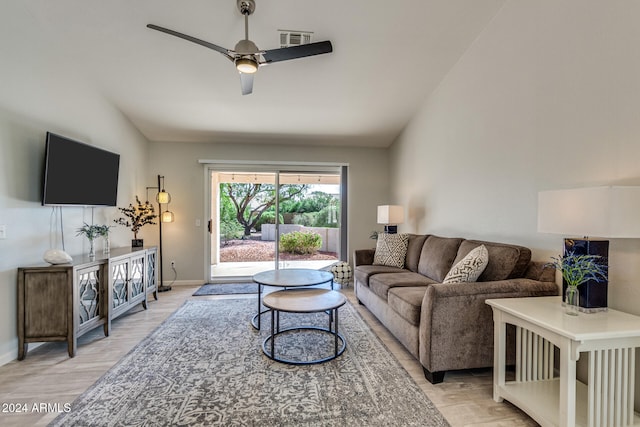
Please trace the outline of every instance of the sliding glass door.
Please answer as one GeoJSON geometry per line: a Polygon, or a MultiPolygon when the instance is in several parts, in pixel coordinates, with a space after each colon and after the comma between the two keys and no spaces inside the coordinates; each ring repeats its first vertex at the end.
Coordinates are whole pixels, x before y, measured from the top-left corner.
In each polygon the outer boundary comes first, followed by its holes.
{"type": "Polygon", "coordinates": [[[278,249],[277,255],[279,268],[294,268],[298,267],[319,269],[332,264],[339,260],[340,244],[340,223],[339,219],[340,201],[340,175],[336,174],[300,172],[300,173],[283,172],[279,174],[278,222],[275,223],[278,231],[277,245],[278,249]]]}
{"type": "Polygon", "coordinates": [[[340,260],[345,247],[346,229],[342,224],[344,216],[342,208],[346,196],[342,186],[344,170],[339,167],[310,168],[306,167],[268,170],[264,167],[219,166],[210,168],[211,221],[209,226],[211,281],[224,281],[237,278],[247,278],[261,271],[288,268],[324,268],[340,260]]]}

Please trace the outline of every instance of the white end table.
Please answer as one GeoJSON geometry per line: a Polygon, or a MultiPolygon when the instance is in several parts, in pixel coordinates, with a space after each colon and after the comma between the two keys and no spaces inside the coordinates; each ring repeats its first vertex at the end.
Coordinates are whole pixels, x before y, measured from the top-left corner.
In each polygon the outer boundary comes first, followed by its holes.
{"type": "Polygon", "coordinates": [[[614,310],[573,316],[565,315],[560,296],[521,298],[489,299],[485,302],[492,307],[494,316],[494,386],[493,397],[496,402],[506,399],[523,410],[543,426],[619,426],[640,425],[640,419],[634,412],[635,366],[635,348],[640,346],[640,317],[614,310]],[[516,364],[515,381],[506,381],[505,369],[506,359],[506,324],[516,325],[516,364]],[[576,380],[576,363],[583,353],[588,355],[588,374],[587,385],[576,380]],[[554,346],[559,349],[559,378],[554,371],[554,346]]]}

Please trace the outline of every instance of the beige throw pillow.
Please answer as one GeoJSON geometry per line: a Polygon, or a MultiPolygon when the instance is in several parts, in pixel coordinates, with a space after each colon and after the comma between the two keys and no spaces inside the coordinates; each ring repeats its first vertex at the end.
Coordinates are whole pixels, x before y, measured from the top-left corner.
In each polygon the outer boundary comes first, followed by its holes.
{"type": "Polygon", "coordinates": [[[443,281],[443,283],[454,283],[475,282],[486,268],[489,257],[488,252],[485,246],[481,245],[473,249],[448,272],[443,281]]]}
{"type": "Polygon", "coordinates": [[[402,268],[404,268],[405,261],[408,244],[408,234],[397,234],[379,233],[377,241],[376,250],[374,256],[374,265],[381,265],[402,268]]]}

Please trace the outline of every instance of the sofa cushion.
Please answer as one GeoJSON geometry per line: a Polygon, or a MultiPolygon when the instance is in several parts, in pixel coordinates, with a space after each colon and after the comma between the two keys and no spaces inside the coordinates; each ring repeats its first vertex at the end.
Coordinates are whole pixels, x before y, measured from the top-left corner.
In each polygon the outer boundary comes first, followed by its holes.
{"type": "Polygon", "coordinates": [[[374,256],[374,265],[381,265],[402,268],[404,267],[408,244],[408,234],[399,234],[379,233],[377,241],[376,250],[374,256]]]}
{"type": "Polygon", "coordinates": [[[409,234],[408,246],[406,256],[405,264],[405,268],[409,270],[414,272],[418,272],[418,265],[423,245],[428,236],[429,235],[421,235],[409,234]]]}
{"type": "Polygon", "coordinates": [[[426,292],[427,286],[419,286],[415,287],[396,287],[389,290],[388,297],[388,303],[391,308],[409,323],[415,326],[420,326],[420,321],[421,307],[424,296],[426,292]]]}
{"type": "Polygon", "coordinates": [[[472,250],[481,245],[485,245],[489,254],[489,261],[484,271],[477,280],[479,281],[493,281],[524,277],[528,265],[531,259],[531,251],[527,248],[521,246],[491,242],[471,240],[465,240],[460,245],[455,261],[456,263],[467,255],[472,250]]]}
{"type": "Polygon", "coordinates": [[[426,240],[423,246],[418,267],[418,272],[423,275],[428,277],[439,283],[442,282],[454,263],[453,262],[458,253],[458,249],[463,239],[457,238],[445,238],[431,235],[426,240]]]}
{"type": "Polygon", "coordinates": [[[480,245],[469,252],[463,259],[456,263],[448,273],[442,283],[458,283],[475,282],[486,268],[489,259],[488,252],[485,245],[480,245]]]}
{"type": "Polygon", "coordinates": [[[391,267],[378,265],[360,265],[355,268],[354,276],[357,281],[364,285],[369,286],[369,278],[373,275],[383,273],[397,273],[408,272],[407,270],[395,267],[391,267]]]}
{"type": "Polygon", "coordinates": [[[396,287],[407,287],[424,286],[435,283],[434,280],[428,278],[418,273],[410,272],[401,272],[403,273],[385,274],[377,274],[370,277],[369,284],[370,289],[378,296],[384,300],[387,301],[389,290],[396,287]]]}

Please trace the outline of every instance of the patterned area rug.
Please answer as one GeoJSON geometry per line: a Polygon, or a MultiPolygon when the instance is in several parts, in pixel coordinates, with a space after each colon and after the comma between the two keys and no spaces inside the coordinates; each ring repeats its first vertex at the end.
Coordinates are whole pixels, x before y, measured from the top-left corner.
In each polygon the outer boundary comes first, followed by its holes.
{"type": "MultiPolygon", "coordinates": [[[[61,415],[52,422],[52,426],[119,426],[123,425],[160,426],[449,426],[443,417],[349,303],[339,310],[340,331],[347,341],[347,349],[339,358],[322,364],[302,366],[287,365],[272,361],[263,354],[261,346],[269,328],[270,315],[264,315],[262,332],[254,331],[249,322],[255,311],[255,298],[219,300],[189,300],[73,403],[71,411],[61,415]]],[[[314,335],[304,336],[291,333],[291,343],[279,343],[277,350],[291,358],[317,347],[327,348],[327,343],[317,342],[314,335]]],[[[322,313],[313,315],[282,315],[281,324],[326,324],[328,316],[322,313]]]]}
{"type": "Polygon", "coordinates": [[[212,284],[206,284],[200,287],[193,295],[194,296],[219,295],[230,294],[258,294],[258,284],[251,282],[253,283],[234,283],[212,284]]]}

